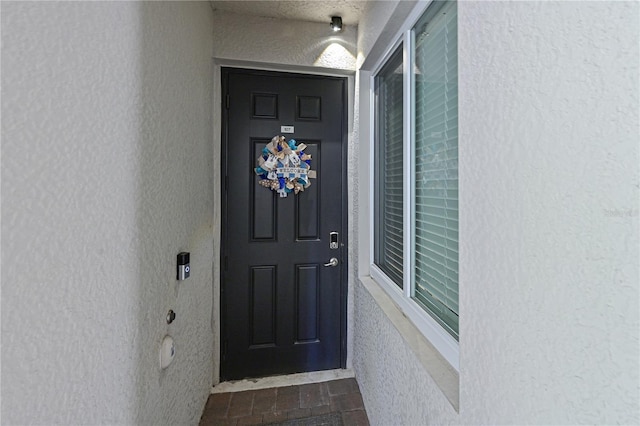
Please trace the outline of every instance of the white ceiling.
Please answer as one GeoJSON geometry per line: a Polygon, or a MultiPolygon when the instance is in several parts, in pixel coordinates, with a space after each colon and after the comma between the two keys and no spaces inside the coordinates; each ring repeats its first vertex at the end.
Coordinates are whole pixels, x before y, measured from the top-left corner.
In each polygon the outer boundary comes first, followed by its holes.
{"type": "Polygon", "coordinates": [[[331,16],[341,16],[344,25],[357,25],[370,0],[266,0],[210,0],[214,9],[242,14],[293,20],[298,20],[316,22],[325,22],[329,25],[331,16]]]}

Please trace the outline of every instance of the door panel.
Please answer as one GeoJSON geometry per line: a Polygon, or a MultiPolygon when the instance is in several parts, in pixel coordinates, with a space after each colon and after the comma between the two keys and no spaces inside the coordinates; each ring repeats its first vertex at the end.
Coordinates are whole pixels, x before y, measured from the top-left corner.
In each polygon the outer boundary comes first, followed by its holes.
{"type": "MultiPolygon", "coordinates": [[[[273,196],[273,193],[258,185],[249,185],[249,189],[251,196],[249,210],[251,214],[251,219],[252,229],[251,238],[253,242],[257,242],[276,241],[277,209],[277,198],[273,196]]],[[[253,147],[252,152],[252,157],[253,161],[260,156],[263,148],[271,140],[257,139],[253,139],[251,143],[253,147]]]]}
{"type": "Polygon", "coordinates": [[[223,92],[226,98],[223,113],[224,174],[222,304],[222,355],[221,378],[227,380],[345,367],[346,304],[344,249],[346,230],[346,195],[345,78],[338,78],[223,68],[223,92]],[[253,170],[264,146],[275,136],[280,134],[281,126],[294,126],[294,133],[281,135],[307,145],[305,152],[312,155],[311,168],[317,171],[317,179],[311,179],[311,186],[296,195],[292,193],[285,198],[261,185],[253,170]],[[336,251],[329,248],[329,232],[339,232],[342,244],[336,251]],[[333,257],[340,259],[337,267],[323,266],[333,257]]]}

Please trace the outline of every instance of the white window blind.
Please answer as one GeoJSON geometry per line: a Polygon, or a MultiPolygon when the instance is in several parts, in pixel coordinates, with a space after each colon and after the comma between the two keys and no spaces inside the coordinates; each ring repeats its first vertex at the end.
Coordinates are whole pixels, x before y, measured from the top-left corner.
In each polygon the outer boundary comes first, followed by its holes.
{"type": "Polygon", "coordinates": [[[412,280],[412,298],[436,319],[449,333],[458,339],[458,135],[457,32],[456,1],[434,2],[413,28],[413,68],[412,83],[415,109],[414,146],[414,191],[413,208],[415,220],[413,225],[414,265],[412,280]]]}
{"type": "Polygon", "coordinates": [[[375,169],[375,202],[374,221],[375,225],[374,246],[374,262],[388,277],[400,287],[403,286],[403,175],[404,170],[403,163],[403,63],[402,48],[400,47],[381,70],[375,80],[376,106],[375,169]]]}

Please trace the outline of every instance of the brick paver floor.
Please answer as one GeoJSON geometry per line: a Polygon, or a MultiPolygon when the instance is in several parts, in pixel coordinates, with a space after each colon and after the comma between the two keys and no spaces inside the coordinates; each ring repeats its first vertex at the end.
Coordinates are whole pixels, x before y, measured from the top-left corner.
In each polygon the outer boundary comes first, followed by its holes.
{"type": "Polygon", "coordinates": [[[200,426],[233,426],[282,423],[286,424],[317,425],[341,424],[345,426],[369,426],[368,420],[358,385],[354,378],[317,383],[247,391],[212,394],[209,398],[200,421],[200,426]],[[332,413],[338,413],[339,415],[331,415],[331,422],[324,419],[332,413]]]}

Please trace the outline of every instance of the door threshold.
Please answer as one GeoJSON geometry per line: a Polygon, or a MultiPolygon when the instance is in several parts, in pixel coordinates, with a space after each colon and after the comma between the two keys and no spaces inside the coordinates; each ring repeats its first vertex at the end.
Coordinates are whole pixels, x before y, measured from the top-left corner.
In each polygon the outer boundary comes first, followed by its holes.
{"type": "Polygon", "coordinates": [[[277,387],[290,386],[308,384],[355,377],[355,372],[351,369],[337,369],[330,370],[274,376],[259,378],[246,379],[219,383],[210,389],[212,394],[231,392],[238,392],[242,391],[263,389],[277,387]]]}

